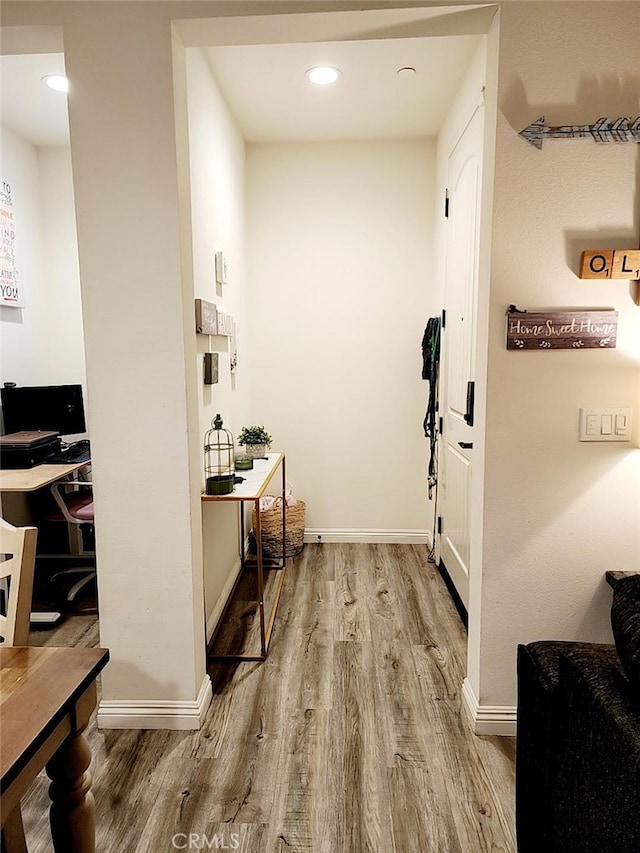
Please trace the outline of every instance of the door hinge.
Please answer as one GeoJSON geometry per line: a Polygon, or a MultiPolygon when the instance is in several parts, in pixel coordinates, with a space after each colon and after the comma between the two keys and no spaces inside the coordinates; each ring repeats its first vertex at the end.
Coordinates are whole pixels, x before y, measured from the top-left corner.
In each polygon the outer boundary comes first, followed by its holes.
{"type": "Polygon", "coordinates": [[[439,420],[439,434],[443,436],[444,421],[443,417],[440,417],[439,420]]]}
{"type": "Polygon", "coordinates": [[[443,526],[443,520],[442,516],[438,516],[437,519],[437,534],[442,534],[443,526]]]}
{"type": "Polygon", "coordinates": [[[445,197],[444,214],[445,218],[449,218],[449,193],[447,188],[445,191],[445,197]]]}
{"type": "Polygon", "coordinates": [[[441,327],[443,330],[446,326],[446,311],[444,308],[442,311],[441,327]]]}

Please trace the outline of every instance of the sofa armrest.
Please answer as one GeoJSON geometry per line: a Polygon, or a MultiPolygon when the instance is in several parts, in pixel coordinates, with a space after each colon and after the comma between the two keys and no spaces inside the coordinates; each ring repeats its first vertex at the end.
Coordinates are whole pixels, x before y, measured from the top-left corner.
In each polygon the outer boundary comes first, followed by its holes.
{"type": "Polygon", "coordinates": [[[608,584],[615,590],[618,585],[628,577],[639,574],[638,572],[632,571],[620,571],[610,570],[605,572],[605,578],[608,584]]]}
{"type": "MultiPolygon", "coordinates": [[[[574,703],[586,701],[591,710],[616,729],[624,739],[628,747],[640,764],[640,695],[632,687],[623,669],[614,646],[594,644],[585,648],[575,647],[567,650],[560,661],[560,677],[568,692],[568,700],[571,711],[574,703]]],[[[579,704],[575,710],[581,710],[583,706],[579,704]]]]}
{"type": "Polygon", "coordinates": [[[518,646],[518,695],[516,761],[516,822],[519,853],[551,853],[562,848],[554,847],[554,814],[559,760],[563,735],[559,710],[561,658],[572,650],[588,652],[592,644],[561,641],[540,641],[518,646]]]}
{"type": "Polygon", "coordinates": [[[564,853],[636,853],[640,848],[640,697],[633,692],[620,664],[614,647],[594,645],[589,648],[568,649],[560,658],[559,682],[562,686],[558,701],[563,737],[558,765],[557,786],[558,795],[554,821],[556,838],[562,837],[564,853]]]}

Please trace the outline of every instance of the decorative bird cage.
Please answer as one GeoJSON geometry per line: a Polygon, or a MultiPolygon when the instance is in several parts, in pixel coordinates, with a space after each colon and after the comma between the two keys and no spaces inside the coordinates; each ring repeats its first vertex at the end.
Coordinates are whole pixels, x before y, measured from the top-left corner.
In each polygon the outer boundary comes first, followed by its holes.
{"type": "Polygon", "coordinates": [[[217,414],[211,424],[212,428],[205,433],[204,448],[204,465],[206,485],[206,495],[224,495],[233,492],[235,472],[234,459],[234,443],[232,433],[224,428],[221,416],[217,414]]]}

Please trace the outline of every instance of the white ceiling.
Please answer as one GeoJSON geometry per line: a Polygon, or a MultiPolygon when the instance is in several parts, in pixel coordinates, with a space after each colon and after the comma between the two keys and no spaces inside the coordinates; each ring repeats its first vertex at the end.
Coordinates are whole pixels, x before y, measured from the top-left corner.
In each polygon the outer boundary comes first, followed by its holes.
{"type": "Polygon", "coordinates": [[[0,107],[3,126],[11,129],[36,146],[69,146],[69,134],[66,96],[62,93],[54,91],[42,83],[42,76],[65,73],[63,54],[26,54],[0,56],[0,107]]]}
{"type": "Polygon", "coordinates": [[[210,65],[241,132],[247,141],[291,141],[417,138],[435,135],[479,41],[480,36],[456,36],[452,37],[392,39],[344,42],[212,47],[205,49],[210,65]],[[305,78],[305,71],[316,65],[331,65],[341,70],[341,78],[332,86],[314,86],[305,78]],[[398,76],[397,70],[407,66],[415,68],[417,73],[410,78],[398,76]]]}
{"type": "MultiPolygon", "coordinates": [[[[289,141],[418,138],[435,135],[481,36],[474,35],[342,42],[211,47],[203,49],[243,137],[248,141],[289,141]],[[334,86],[313,87],[305,77],[305,70],[320,63],[337,66],[343,74],[334,86]],[[398,77],[397,70],[407,65],[416,68],[416,74],[409,78],[398,77]]],[[[0,56],[0,88],[2,123],[37,146],[69,145],[66,96],[48,89],[42,82],[43,75],[65,73],[62,53],[0,56]]]]}

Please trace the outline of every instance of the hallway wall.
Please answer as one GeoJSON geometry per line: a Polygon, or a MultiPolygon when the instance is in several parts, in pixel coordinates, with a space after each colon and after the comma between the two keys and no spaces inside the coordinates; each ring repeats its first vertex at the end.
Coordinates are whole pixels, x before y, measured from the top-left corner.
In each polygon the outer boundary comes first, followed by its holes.
{"type": "Polygon", "coordinates": [[[324,540],[426,541],[427,518],[426,491],[427,444],[422,429],[428,384],[421,379],[421,338],[426,323],[432,259],[434,145],[430,141],[349,143],[257,144],[248,145],[248,269],[251,349],[251,416],[273,433],[276,447],[286,449],[293,492],[307,501],[307,528],[311,540],[321,533],[324,540]]]}
{"type": "MultiPolygon", "coordinates": [[[[219,310],[233,316],[237,327],[238,366],[233,376],[230,369],[231,339],[225,336],[196,335],[197,402],[199,414],[201,487],[204,488],[204,436],[218,412],[235,439],[242,426],[247,423],[249,388],[248,350],[250,343],[246,321],[245,244],[245,146],[203,53],[198,49],[186,50],[186,81],[187,91],[194,296],[215,304],[219,310]],[[219,360],[219,382],[213,385],[204,385],[204,352],[216,352],[219,360]],[[215,267],[215,251],[223,251],[228,263],[228,284],[216,284],[215,267]]],[[[237,511],[233,504],[203,504],[203,569],[207,631],[211,634],[239,566],[237,511]]]]}

